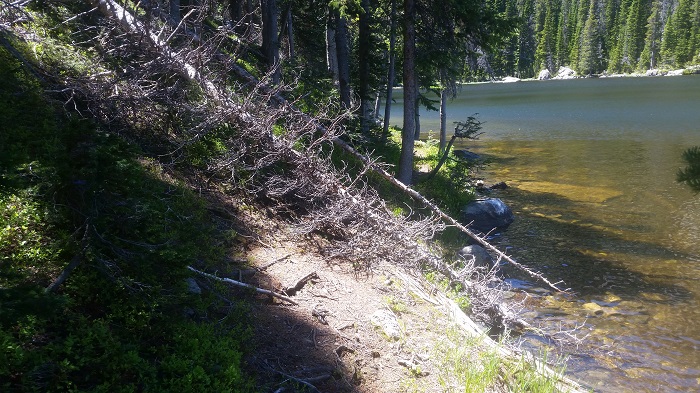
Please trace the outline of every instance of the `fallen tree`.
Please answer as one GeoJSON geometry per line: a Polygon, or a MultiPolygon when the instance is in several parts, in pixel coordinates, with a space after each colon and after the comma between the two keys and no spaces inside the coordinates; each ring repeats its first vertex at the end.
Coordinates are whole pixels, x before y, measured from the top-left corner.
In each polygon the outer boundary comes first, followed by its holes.
{"type": "MultiPolygon", "coordinates": [[[[286,112],[291,113],[310,123],[324,135],[331,135],[330,140],[336,145],[366,165],[367,169],[377,174],[400,190],[432,211],[448,224],[455,227],[495,254],[498,258],[507,262],[557,291],[564,291],[557,286],[560,282],[552,283],[543,275],[519,263],[513,258],[488,242],[485,237],[470,229],[446,213],[435,204],[413,189],[403,184],[374,161],[359,152],[349,144],[333,133],[319,121],[297,109],[282,96],[278,91],[260,83],[260,81],[238,64],[229,64],[230,70],[249,85],[255,86],[268,96],[272,104],[282,107],[286,112]]],[[[187,62],[184,56],[173,51],[168,45],[167,41],[161,40],[159,36],[151,32],[124,8],[113,0],[88,0],[105,15],[118,21],[122,27],[147,37],[152,45],[160,51],[162,55],[171,59],[182,76],[199,83],[207,94],[214,98],[217,105],[231,105],[231,102],[226,100],[226,96],[217,89],[215,84],[199,73],[195,67],[187,62]]]]}

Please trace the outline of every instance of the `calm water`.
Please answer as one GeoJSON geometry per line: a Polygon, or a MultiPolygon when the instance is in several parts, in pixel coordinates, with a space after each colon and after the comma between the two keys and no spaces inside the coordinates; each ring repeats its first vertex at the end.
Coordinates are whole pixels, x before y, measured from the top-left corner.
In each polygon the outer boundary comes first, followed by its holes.
{"type": "MultiPolygon", "coordinates": [[[[530,317],[548,331],[576,324],[582,326],[577,335],[587,336],[583,345],[571,353],[568,370],[571,375],[600,392],[700,392],[700,197],[674,181],[677,169],[682,166],[681,153],[688,147],[700,144],[700,76],[648,78],[602,79],[467,85],[448,107],[448,122],[463,120],[476,112],[484,123],[482,139],[464,145],[492,161],[483,174],[488,184],[503,180],[512,187],[496,194],[512,207],[518,219],[497,241],[522,262],[540,269],[553,281],[563,280],[576,295],[538,294],[527,301],[536,312],[530,317]]],[[[439,130],[438,113],[422,111],[422,130],[439,130]]],[[[398,101],[391,122],[401,125],[401,109],[398,101]]]]}

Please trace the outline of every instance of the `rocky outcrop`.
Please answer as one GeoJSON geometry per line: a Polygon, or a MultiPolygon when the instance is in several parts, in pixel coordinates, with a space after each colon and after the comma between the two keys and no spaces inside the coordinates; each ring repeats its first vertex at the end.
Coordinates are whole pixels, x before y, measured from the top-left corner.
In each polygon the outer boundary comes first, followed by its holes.
{"type": "Polygon", "coordinates": [[[568,67],[560,67],[560,68],[557,73],[557,75],[552,79],[572,79],[576,77],[576,72],[572,69],[568,67]]]}
{"type": "Polygon", "coordinates": [[[462,210],[462,220],[476,230],[486,233],[496,228],[501,229],[507,228],[514,220],[514,215],[512,211],[504,202],[497,198],[485,198],[487,199],[477,200],[470,203],[462,210]]]}
{"type": "Polygon", "coordinates": [[[548,69],[544,69],[540,71],[538,76],[538,80],[548,80],[552,78],[551,74],[548,69]]]}
{"type": "Polygon", "coordinates": [[[520,81],[520,78],[508,76],[509,77],[505,77],[500,81],[503,83],[511,83],[520,81]]]}

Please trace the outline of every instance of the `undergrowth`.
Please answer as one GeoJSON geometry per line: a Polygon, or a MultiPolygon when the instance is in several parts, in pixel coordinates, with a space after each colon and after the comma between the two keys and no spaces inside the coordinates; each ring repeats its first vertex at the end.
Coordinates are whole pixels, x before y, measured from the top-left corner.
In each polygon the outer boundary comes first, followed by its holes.
{"type": "MultiPolygon", "coordinates": [[[[221,304],[206,295],[193,295],[187,291],[185,266],[194,261],[217,261],[226,253],[222,232],[216,230],[203,201],[182,184],[168,176],[158,162],[144,157],[140,149],[88,120],[79,120],[43,96],[41,86],[20,62],[4,49],[0,49],[0,282],[0,392],[67,391],[152,392],[171,391],[190,392],[253,391],[252,379],[244,373],[242,359],[250,333],[245,305],[221,304]],[[55,293],[45,289],[72,260],[80,262],[55,293]]],[[[42,61],[59,61],[65,48],[47,40],[41,49],[42,61]]]]}

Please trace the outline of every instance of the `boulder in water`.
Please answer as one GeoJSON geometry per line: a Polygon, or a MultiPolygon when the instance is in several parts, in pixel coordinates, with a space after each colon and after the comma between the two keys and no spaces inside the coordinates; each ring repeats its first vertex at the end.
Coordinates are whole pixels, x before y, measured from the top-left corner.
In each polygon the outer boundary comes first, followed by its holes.
{"type": "Polygon", "coordinates": [[[457,254],[462,257],[468,260],[473,258],[475,266],[482,267],[490,268],[494,265],[494,261],[490,254],[482,247],[478,245],[470,245],[461,249],[457,254]]]}
{"type": "Polygon", "coordinates": [[[488,198],[470,202],[462,211],[462,218],[465,223],[470,224],[472,228],[485,233],[490,231],[495,228],[504,229],[508,227],[514,220],[514,215],[511,209],[502,201],[498,198],[488,198]]]}
{"type": "Polygon", "coordinates": [[[453,154],[460,159],[468,161],[476,161],[480,159],[481,158],[478,154],[471,152],[467,150],[453,150],[453,154]]]}

